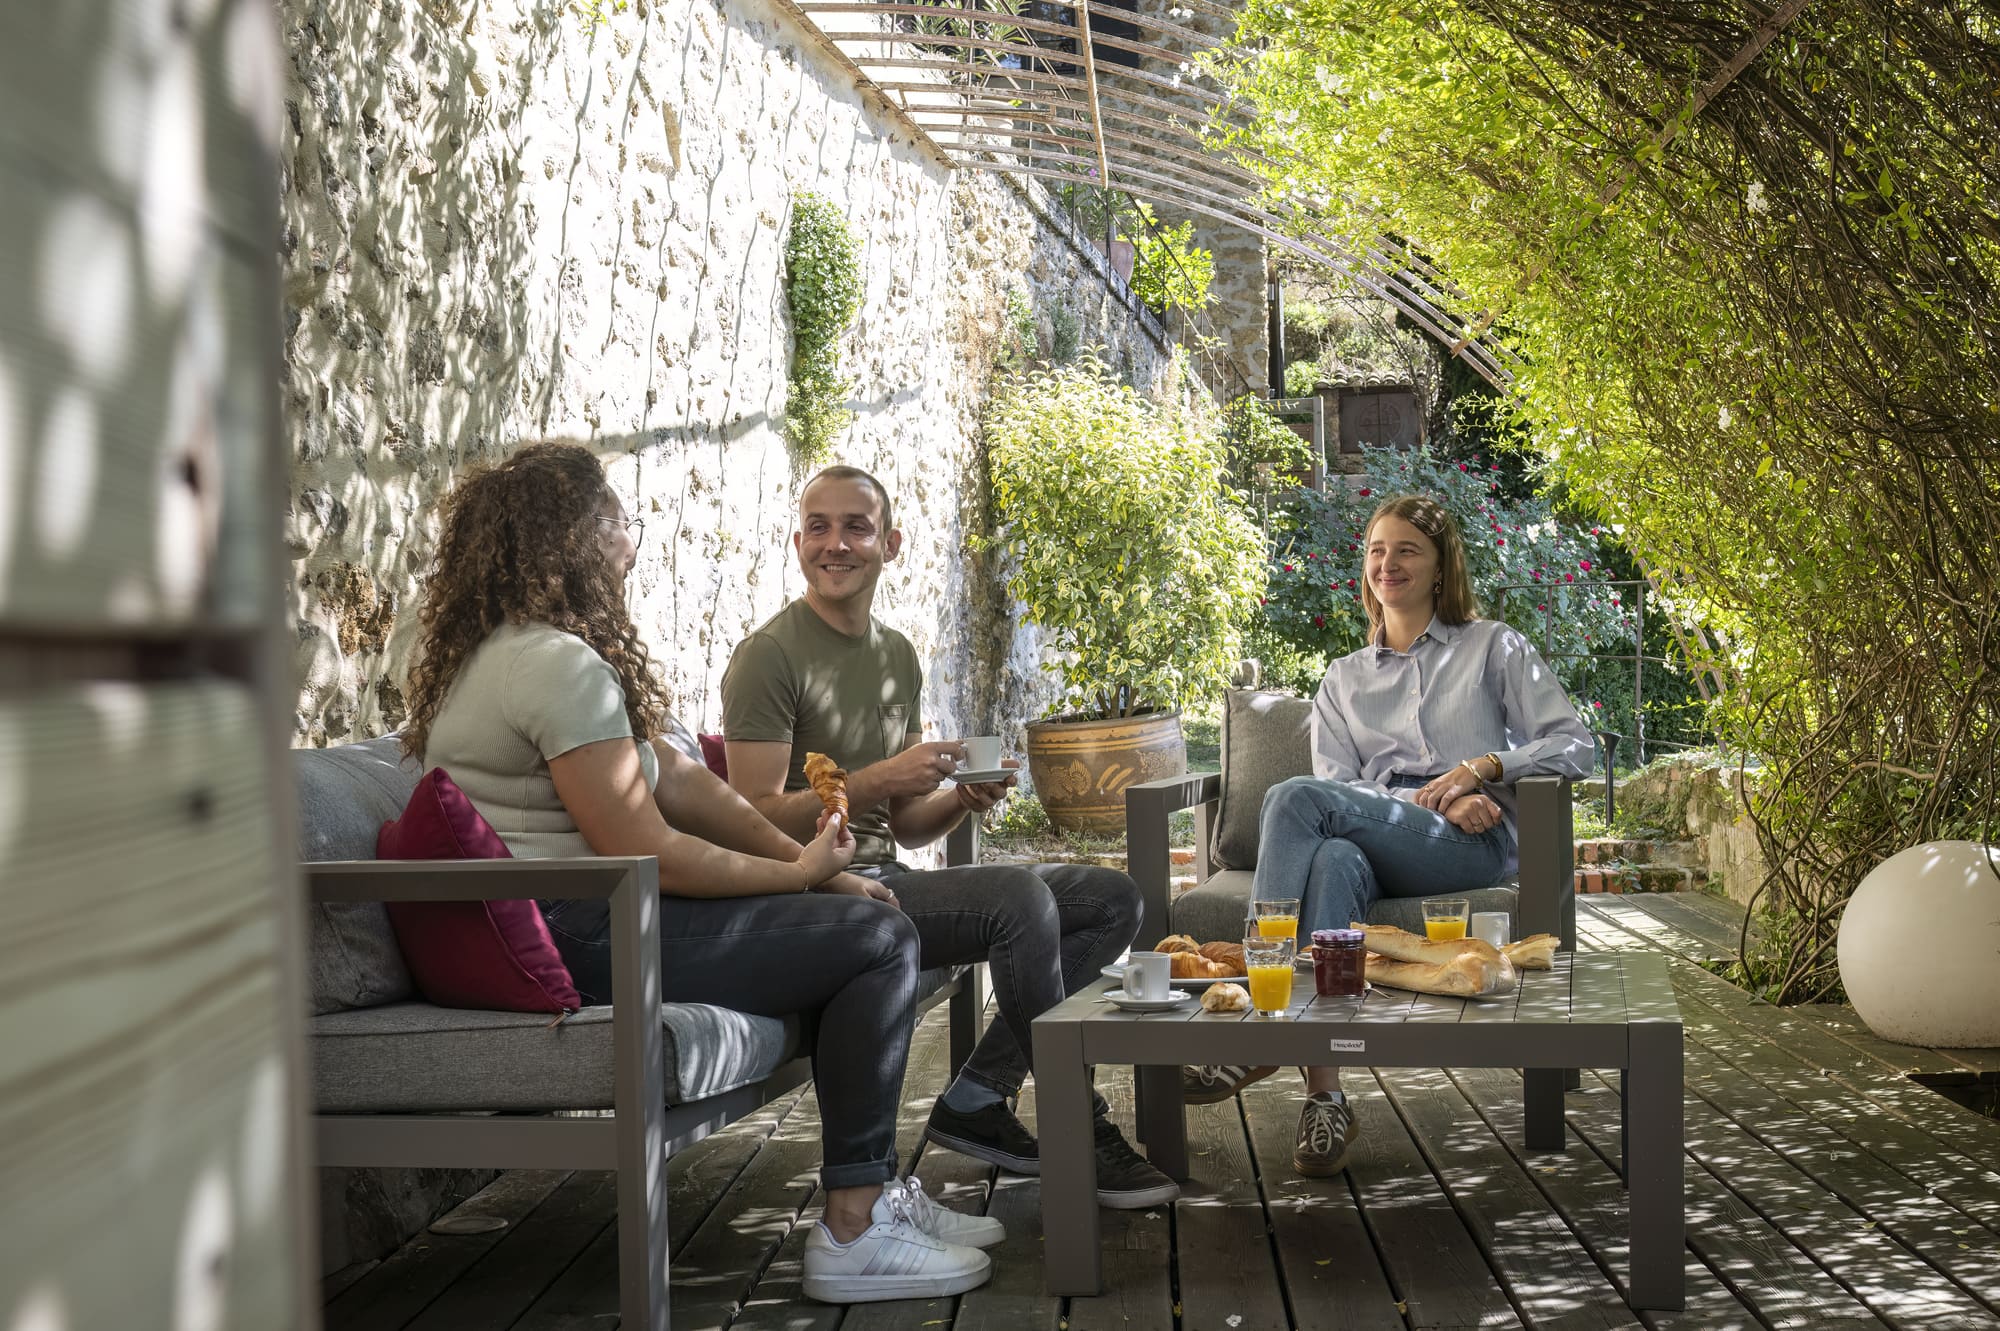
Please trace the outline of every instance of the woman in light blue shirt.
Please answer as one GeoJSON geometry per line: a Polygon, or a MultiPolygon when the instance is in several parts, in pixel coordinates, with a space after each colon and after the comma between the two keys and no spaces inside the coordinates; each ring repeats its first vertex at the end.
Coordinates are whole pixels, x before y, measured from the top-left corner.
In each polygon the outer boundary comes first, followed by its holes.
{"type": "MultiPolygon", "coordinates": [[[[1346,928],[1383,896],[1425,896],[1483,888],[1511,873],[1517,864],[1513,783],[1531,774],[1587,775],[1594,745],[1559,681],[1525,637],[1501,622],[1481,619],[1466,570],[1463,540],[1446,508],[1428,497],[1402,496],[1380,504],[1366,527],[1364,604],[1370,619],[1370,644],[1331,663],[1314,702],[1311,775],[1273,786],[1263,803],[1254,893],[1258,899],[1301,899],[1301,938],[1314,928],[1346,928]]],[[[1343,1170],[1355,1129],[1333,1068],[1310,1068],[1293,1163],[1301,1175],[1326,1176],[1343,1170]]],[[[1199,1069],[1192,1074],[1239,1088],[1268,1070],[1199,1069]]]]}

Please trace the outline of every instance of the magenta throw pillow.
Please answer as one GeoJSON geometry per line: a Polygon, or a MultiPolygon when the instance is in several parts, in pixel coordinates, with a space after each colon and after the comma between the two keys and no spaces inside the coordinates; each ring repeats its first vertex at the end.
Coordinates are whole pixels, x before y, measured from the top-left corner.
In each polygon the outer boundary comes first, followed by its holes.
{"type": "MultiPolygon", "coordinates": [[[[391,902],[386,907],[417,989],[428,1001],[442,1006],[509,1011],[576,1011],[582,1001],[533,899],[476,902],[391,902]]],[[[511,858],[506,844],[444,771],[435,767],[420,780],[401,817],[383,824],[376,843],[378,860],[439,860],[511,858]]]]}
{"type": "Polygon", "coordinates": [[[705,765],[718,777],[727,782],[728,776],[725,741],[723,735],[702,734],[698,737],[705,765]]]}

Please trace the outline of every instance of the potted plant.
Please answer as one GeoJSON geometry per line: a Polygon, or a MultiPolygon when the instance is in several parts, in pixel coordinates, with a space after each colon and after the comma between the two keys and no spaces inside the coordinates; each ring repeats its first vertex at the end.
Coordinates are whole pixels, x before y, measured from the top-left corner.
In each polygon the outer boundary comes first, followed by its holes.
{"type": "Polygon", "coordinates": [[[1052,821],[1064,828],[1112,831],[1123,828],[1125,786],[1186,770],[1179,708],[1224,690],[1240,658],[1241,626],[1255,610],[1263,582],[1263,538],[1226,482],[1228,458],[1214,411],[1188,401],[1178,366],[1167,398],[1153,402],[1117,380],[1091,352],[1068,364],[1003,379],[989,406],[986,435],[999,547],[1008,563],[1008,588],[1026,620],[1047,629],[1058,655],[1043,664],[1064,686],[1050,719],[1027,727],[1027,755],[1033,784],[1052,821]]]}

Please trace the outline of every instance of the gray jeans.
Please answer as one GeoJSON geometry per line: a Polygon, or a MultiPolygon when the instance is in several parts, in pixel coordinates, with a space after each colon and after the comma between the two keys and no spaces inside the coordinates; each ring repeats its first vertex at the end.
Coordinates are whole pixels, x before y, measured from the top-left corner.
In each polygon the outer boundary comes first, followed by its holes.
{"type": "Polygon", "coordinates": [[[1031,1021],[1085,985],[1132,943],[1142,918],[1139,890],[1128,874],[1095,866],[1050,863],[1033,867],[990,865],[915,871],[895,862],[854,871],[889,880],[921,943],[921,965],[926,968],[981,961],[987,962],[1000,1021],[989,1026],[961,1073],[1005,1096],[1018,1093],[1030,1069],[1031,1021]]]}
{"type": "MultiPolygon", "coordinates": [[[[821,1116],[822,1184],[829,1189],[882,1183],[896,1175],[895,1128],[915,1011],[918,935],[910,920],[894,907],[865,897],[811,893],[737,898],[661,897],[662,1001],[710,1004],[757,1015],[802,1018],[802,1044],[810,1051],[821,1116]]],[[[607,902],[599,901],[541,901],[553,938],[585,1003],[608,1002],[610,979],[607,902]]]]}

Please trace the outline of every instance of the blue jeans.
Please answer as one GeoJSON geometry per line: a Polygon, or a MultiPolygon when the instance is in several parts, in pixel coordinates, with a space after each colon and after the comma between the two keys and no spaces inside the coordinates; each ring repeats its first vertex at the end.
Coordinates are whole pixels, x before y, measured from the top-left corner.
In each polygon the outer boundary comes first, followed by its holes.
{"type": "MultiPolygon", "coordinates": [[[[666,1002],[707,1003],[767,1017],[799,1016],[803,1047],[811,1054],[821,1122],[822,1184],[829,1189],[883,1183],[897,1174],[895,1132],[914,1015],[918,949],[917,930],[899,910],[871,899],[835,894],[791,894],[700,899],[662,895],[660,933],[662,999],[666,1002]]],[[[607,1003],[611,978],[608,904],[600,900],[539,902],[553,939],[585,1003],[607,1003]]]]}
{"type": "Polygon", "coordinates": [[[960,1074],[1006,1097],[1018,1093],[1028,1073],[1032,1020],[1087,984],[1131,944],[1139,926],[1142,907],[1137,885],[1127,874],[1101,867],[1071,864],[963,866],[916,872],[894,862],[855,870],[888,881],[920,940],[920,963],[923,968],[986,961],[999,1020],[989,1025],[960,1074]]]}
{"type": "Polygon", "coordinates": [[[1305,943],[1314,929],[1342,928],[1366,919],[1369,908],[1383,896],[1408,897],[1460,892],[1491,885],[1504,874],[1512,842],[1504,825],[1479,835],[1463,832],[1434,810],[1346,783],[1301,776],[1271,786],[1263,802],[1253,894],[1257,900],[1297,898],[1301,901],[1300,940],[1305,943]]]}

